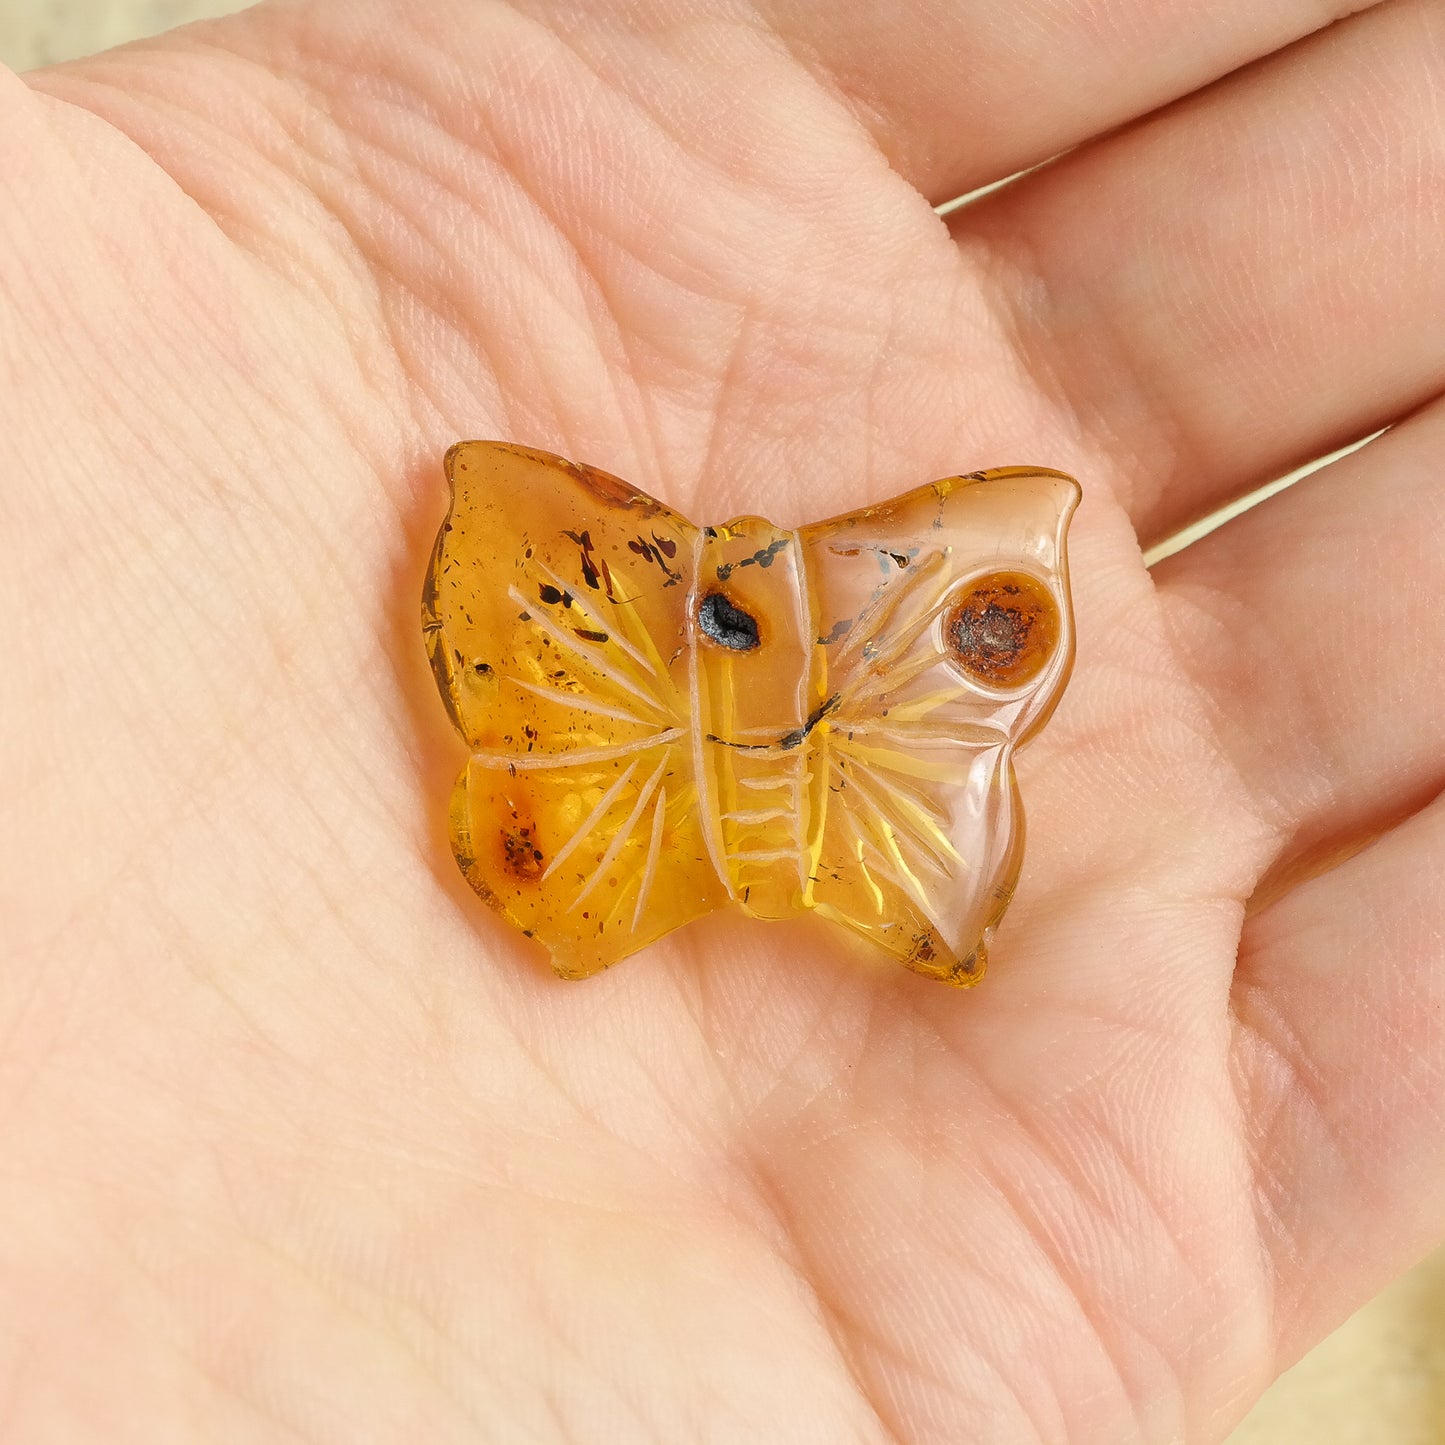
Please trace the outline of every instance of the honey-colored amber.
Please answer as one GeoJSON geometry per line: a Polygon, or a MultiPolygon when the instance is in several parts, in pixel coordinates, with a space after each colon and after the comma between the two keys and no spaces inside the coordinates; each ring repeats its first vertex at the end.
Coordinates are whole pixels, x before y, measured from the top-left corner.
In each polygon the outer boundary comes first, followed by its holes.
{"type": "Polygon", "coordinates": [[[548,949],[559,974],[583,978],[723,904],[767,920],[812,910],[868,938],[912,969],[963,986],[981,977],[988,938],[1014,891],[1024,829],[1011,755],[1048,717],[1066,682],[1074,650],[1064,542],[1080,489],[1069,476],[1045,469],[1009,468],[943,479],[880,505],[790,532],[755,516],[701,529],[619,479],[546,453],[502,443],[466,442],[446,457],[452,497],[426,580],[422,623],[441,696],[470,753],[451,797],[453,850],[468,881],[499,912],[548,949]]]}

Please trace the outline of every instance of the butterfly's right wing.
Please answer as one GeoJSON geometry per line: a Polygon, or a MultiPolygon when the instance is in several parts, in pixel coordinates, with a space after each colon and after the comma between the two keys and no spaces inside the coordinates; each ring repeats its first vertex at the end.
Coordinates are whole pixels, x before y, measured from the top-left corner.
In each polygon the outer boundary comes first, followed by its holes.
{"type": "Polygon", "coordinates": [[[451,836],[458,862],[472,886],[508,919],[549,948],[558,973],[579,978],[606,966],[728,899],[701,823],[688,666],[692,623],[687,616],[698,537],[693,524],[616,478],[547,453],[501,443],[469,442],[452,449],[446,463],[453,496],[427,575],[422,619],[434,673],[449,714],[472,751],[451,798],[451,836]]]}
{"type": "Polygon", "coordinates": [[[812,735],[812,907],[879,944],[916,971],[966,986],[982,976],[988,935],[1011,898],[1022,855],[1023,822],[1012,765],[1012,750],[1042,724],[1061,693],[1072,663],[1073,635],[1065,556],[1066,528],[1080,495],[1077,483],[1059,472],[1014,468],[939,481],[886,504],[806,528],[801,532],[821,659],[814,671],[820,720],[812,735]]]}

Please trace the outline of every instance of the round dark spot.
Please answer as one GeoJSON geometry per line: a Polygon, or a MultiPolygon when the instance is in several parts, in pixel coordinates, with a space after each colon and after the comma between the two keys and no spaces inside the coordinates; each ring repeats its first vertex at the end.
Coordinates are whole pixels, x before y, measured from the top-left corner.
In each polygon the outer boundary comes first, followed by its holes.
{"type": "Polygon", "coordinates": [[[994,688],[1009,689],[1028,683],[1041,673],[1057,646],[1060,629],[1060,614],[1052,593],[1040,582],[1024,573],[1002,572],[985,575],[970,584],[948,612],[944,625],[944,640],[952,658],[974,679],[994,688]]]}
{"type": "Polygon", "coordinates": [[[736,605],[722,592],[711,592],[698,604],[697,619],[700,629],[706,637],[721,646],[738,651],[751,651],[760,645],[759,624],[753,616],[736,605]]]}

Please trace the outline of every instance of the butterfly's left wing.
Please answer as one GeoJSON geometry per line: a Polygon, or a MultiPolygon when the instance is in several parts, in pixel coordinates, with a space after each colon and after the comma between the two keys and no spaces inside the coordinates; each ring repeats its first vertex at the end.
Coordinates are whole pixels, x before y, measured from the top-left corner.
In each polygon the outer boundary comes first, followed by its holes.
{"type": "Polygon", "coordinates": [[[1068,522],[1081,494],[1073,478],[1040,469],[1011,468],[947,479],[885,504],[803,529],[801,537],[822,664],[814,668],[818,722],[811,735],[813,881],[806,902],[831,918],[867,936],[917,971],[965,986],[982,977],[988,935],[1011,898],[1021,859],[1023,823],[1012,766],[1012,751],[1046,720],[1067,681],[1074,644],[1064,545],[1068,522]]]}
{"type": "Polygon", "coordinates": [[[423,627],[442,700],[472,753],[451,798],[451,835],[458,862],[472,886],[511,922],[547,946],[559,973],[579,978],[606,966],[728,899],[701,823],[689,673],[692,575],[699,539],[693,524],[619,479],[550,454],[502,443],[466,442],[446,458],[452,503],[438,538],[424,592],[423,627]]]}

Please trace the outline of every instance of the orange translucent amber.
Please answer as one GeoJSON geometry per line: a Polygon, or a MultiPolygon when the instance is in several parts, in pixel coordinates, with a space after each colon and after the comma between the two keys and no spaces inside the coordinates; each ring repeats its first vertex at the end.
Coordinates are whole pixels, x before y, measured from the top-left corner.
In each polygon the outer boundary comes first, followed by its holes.
{"type": "Polygon", "coordinates": [[[1013,893],[1024,835],[1011,755],[1046,719],[1066,683],[1074,648],[1064,542],[1080,489],[1069,476],[1044,469],[1010,468],[943,479],[880,505],[790,532],[754,516],[702,529],[617,478],[547,453],[502,443],[466,442],[446,457],[452,500],[427,573],[422,622],[441,697],[470,752],[451,799],[450,831],[459,865],[479,895],[548,950],[564,977],[588,976],[706,912],[727,904],[766,920],[812,910],[865,936],[912,969],[960,985],[978,981],[989,935],[1013,893]]]}

